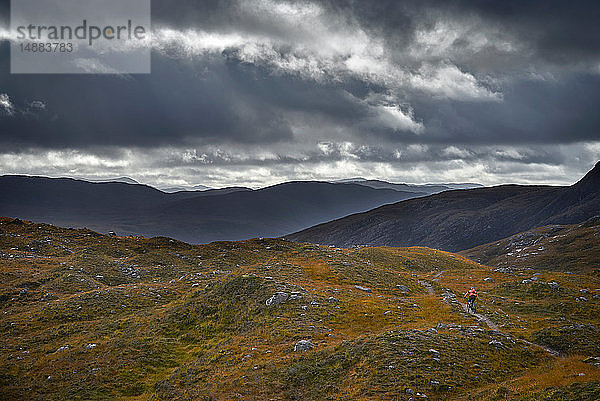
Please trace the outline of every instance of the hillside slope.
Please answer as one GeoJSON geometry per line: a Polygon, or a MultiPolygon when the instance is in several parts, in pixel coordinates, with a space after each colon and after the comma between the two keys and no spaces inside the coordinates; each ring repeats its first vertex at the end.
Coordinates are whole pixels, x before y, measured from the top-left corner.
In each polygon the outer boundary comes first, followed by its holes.
{"type": "Polygon", "coordinates": [[[460,254],[480,263],[496,267],[508,269],[521,268],[531,268],[543,270],[574,271],[582,271],[591,272],[600,268],[600,216],[596,216],[582,223],[574,225],[556,225],[540,227],[491,243],[460,252],[460,254]]]}
{"type": "Polygon", "coordinates": [[[299,244],[276,239],[224,242],[195,246],[164,238],[112,238],[87,230],[67,229],[9,219],[0,219],[0,398],[4,400],[131,399],[227,400],[236,399],[308,400],[341,399],[388,400],[426,399],[435,400],[467,399],[490,400],[595,399],[600,391],[600,369],[592,364],[600,351],[597,341],[600,301],[590,293],[587,302],[578,301],[582,288],[600,288],[598,275],[521,271],[501,273],[457,255],[425,248],[365,248],[350,250],[299,244]],[[471,284],[481,289],[480,319],[465,313],[458,300],[471,284]],[[537,274],[538,283],[522,284],[523,274],[537,274]],[[558,357],[542,347],[559,351],[558,357]],[[545,282],[557,282],[556,289],[545,282]]]}
{"type": "Polygon", "coordinates": [[[367,212],[353,215],[317,226],[286,236],[290,240],[334,245],[346,247],[360,244],[396,246],[428,246],[451,251],[458,251],[501,239],[542,225],[578,223],[597,214],[600,209],[600,162],[581,181],[569,187],[527,186],[511,185],[445,192],[427,197],[409,200],[390,205],[383,206],[367,212]]]}
{"type": "Polygon", "coordinates": [[[242,188],[229,188],[196,192],[166,193],[144,185],[132,185],[124,183],[92,183],[70,179],[55,179],[39,177],[3,176],[0,180],[0,215],[7,215],[66,226],[85,227],[104,232],[111,231],[128,234],[150,235],[164,235],[195,243],[204,243],[217,240],[237,240],[263,236],[278,236],[347,215],[424,194],[384,189],[377,189],[351,184],[333,184],[317,182],[291,182],[257,190],[242,188]]]}

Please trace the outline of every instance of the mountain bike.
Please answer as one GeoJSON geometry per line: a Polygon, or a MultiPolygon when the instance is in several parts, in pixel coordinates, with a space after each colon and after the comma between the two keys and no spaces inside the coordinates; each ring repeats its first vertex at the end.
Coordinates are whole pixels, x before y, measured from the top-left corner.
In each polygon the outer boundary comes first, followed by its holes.
{"type": "Polygon", "coordinates": [[[467,302],[467,310],[474,314],[477,312],[476,303],[476,299],[474,299],[467,302]]]}

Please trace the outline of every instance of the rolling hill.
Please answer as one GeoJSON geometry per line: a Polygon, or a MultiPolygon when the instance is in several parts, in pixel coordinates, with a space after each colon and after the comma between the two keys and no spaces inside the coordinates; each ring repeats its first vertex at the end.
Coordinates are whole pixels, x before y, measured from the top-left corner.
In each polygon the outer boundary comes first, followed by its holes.
{"type": "Polygon", "coordinates": [[[522,269],[552,270],[561,271],[582,271],[591,272],[600,268],[598,261],[600,261],[600,216],[595,216],[580,224],[568,225],[554,225],[535,228],[492,243],[481,245],[471,249],[459,253],[479,263],[509,270],[517,268],[522,269]]]}
{"type": "Polygon", "coordinates": [[[345,247],[364,244],[369,245],[404,246],[422,245],[452,251],[467,249],[537,227],[552,224],[565,224],[578,223],[596,215],[600,209],[600,162],[588,174],[575,184],[568,187],[503,185],[496,187],[451,191],[388,205],[309,228],[285,237],[291,240],[333,245],[345,247]]]}
{"type": "Polygon", "coordinates": [[[174,400],[325,400],[521,400],[594,400],[600,395],[599,343],[600,283],[597,273],[575,270],[573,274],[516,268],[510,272],[499,272],[455,254],[420,247],[340,249],[271,239],[192,245],[167,238],[111,237],[84,229],[68,229],[9,218],[0,218],[0,399],[4,400],[174,400]],[[477,315],[466,313],[461,302],[463,292],[474,284],[481,294],[477,315]]]}
{"type": "Polygon", "coordinates": [[[164,235],[194,243],[205,243],[217,240],[237,240],[255,237],[280,236],[316,224],[375,207],[424,194],[386,189],[375,189],[355,184],[334,184],[318,182],[290,182],[258,190],[251,190],[247,188],[230,188],[201,191],[166,193],[148,186],[114,182],[104,183],[93,183],[70,179],[17,176],[2,176],[0,180],[0,215],[8,215],[66,226],[86,227],[103,232],[114,231],[119,233],[145,235],[164,235]]]}

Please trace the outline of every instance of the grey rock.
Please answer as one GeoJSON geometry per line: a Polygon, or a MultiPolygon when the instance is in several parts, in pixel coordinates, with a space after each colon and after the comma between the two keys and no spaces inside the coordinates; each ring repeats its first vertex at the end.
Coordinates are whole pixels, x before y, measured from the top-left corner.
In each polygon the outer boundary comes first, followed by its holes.
{"type": "Polygon", "coordinates": [[[558,289],[559,287],[558,283],[554,282],[549,282],[547,283],[550,288],[554,289],[558,289]]]}
{"type": "Polygon", "coordinates": [[[410,288],[404,285],[396,285],[396,288],[403,292],[408,293],[410,293],[410,288]]]}
{"type": "Polygon", "coordinates": [[[484,282],[491,282],[495,281],[492,279],[494,278],[488,277],[484,279],[484,282]]]}
{"type": "Polygon", "coordinates": [[[278,292],[265,301],[266,306],[271,306],[278,305],[287,301],[289,297],[288,293],[282,292],[278,292]]]}
{"type": "Polygon", "coordinates": [[[316,346],[309,340],[301,340],[294,346],[294,350],[295,352],[302,351],[307,351],[312,349],[316,346]]]}
{"type": "Polygon", "coordinates": [[[371,293],[373,291],[370,288],[357,285],[354,286],[354,287],[359,290],[371,293]]]}
{"type": "Polygon", "coordinates": [[[532,283],[532,280],[528,279],[525,279],[520,283],[525,284],[532,283]]]}
{"type": "Polygon", "coordinates": [[[495,340],[491,340],[488,344],[500,349],[502,349],[504,348],[504,344],[503,346],[502,342],[495,340]]]}
{"type": "Polygon", "coordinates": [[[415,394],[414,390],[410,389],[411,388],[406,388],[405,390],[405,394],[411,395],[411,396],[415,394]]]}
{"type": "Polygon", "coordinates": [[[600,357],[589,357],[585,359],[582,361],[585,363],[591,364],[595,366],[600,366],[600,357]]]}

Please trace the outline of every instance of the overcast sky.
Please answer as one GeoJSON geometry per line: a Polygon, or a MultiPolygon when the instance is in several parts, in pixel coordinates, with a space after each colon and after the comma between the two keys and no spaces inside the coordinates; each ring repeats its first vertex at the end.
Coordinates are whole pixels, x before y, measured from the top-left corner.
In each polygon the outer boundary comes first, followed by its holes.
{"type": "MultiPolygon", "coordinates": [[[[283,2],[271,0],[191,1],[153,0],[153,34],[152,75],[9,75],[9,40],[0,40],[0,174],[27,174],[105,178],[125,175],[152,185],[263,186],[289,180],[327,180],[360,176],[399,182],[478,182],[487,185],[505,183],[573,184],[600,159],[600,2],[590,1],[457,0],[373,1],[340,0],[283,2]]],[[[0,0],[0,38],[8,38],[8,1],[0,0]]]]}

